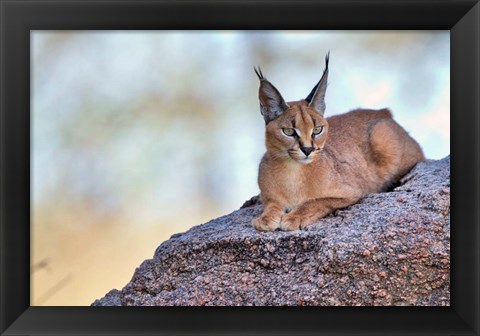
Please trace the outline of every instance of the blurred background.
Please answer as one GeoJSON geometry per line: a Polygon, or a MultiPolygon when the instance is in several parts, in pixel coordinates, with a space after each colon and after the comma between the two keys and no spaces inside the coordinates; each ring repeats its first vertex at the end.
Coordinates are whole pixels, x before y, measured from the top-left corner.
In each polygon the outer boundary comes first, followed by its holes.
{"type": "Polygon", "coordinates": [[[322,75],[326,51],[331,51],[326,115],[339,114],[358,107],[391,108],[397,121],[421,144],[428,158],[439,159],[449,154],[450,112],[449,31],[270,31],[266,32],[240,31],[87,31],[33,31],[31,35],[31,176],[32,180],[31,205],[31,305],[88,305],[114,288],[121,289],[130,279],[135,269],[144,259],[151,258],[157,246],[172,235],[239,208],[245,200],[259,192],[256,181],[258,164],[264,152],[264,122],[258,107],[258,81],[252,66],[261,66],[264,74],[280,91],[287,101],[305,98],[322,75]]]}

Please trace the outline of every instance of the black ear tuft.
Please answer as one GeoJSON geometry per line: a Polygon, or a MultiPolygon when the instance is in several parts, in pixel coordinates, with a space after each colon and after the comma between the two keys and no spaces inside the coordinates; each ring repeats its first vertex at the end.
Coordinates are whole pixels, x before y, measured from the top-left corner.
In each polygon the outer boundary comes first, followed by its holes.
{"type": "Polygon", "coordinates": [[[328,51],[325,58],[325,68],[322,77],[309,94],[305,99],[308,103],[310,103],[318,87],[318,86],[322,81],[323,78],[324,80],[325,75],[328,71],[329,59],[330,51],[328,51]]]}
{"type": "Polygon", "coordinates": [[[260,68],[260,67],[255,68],[254,66],[254,70],[260,80],[262,80],[266,79],[263,74],[260,68]]]}

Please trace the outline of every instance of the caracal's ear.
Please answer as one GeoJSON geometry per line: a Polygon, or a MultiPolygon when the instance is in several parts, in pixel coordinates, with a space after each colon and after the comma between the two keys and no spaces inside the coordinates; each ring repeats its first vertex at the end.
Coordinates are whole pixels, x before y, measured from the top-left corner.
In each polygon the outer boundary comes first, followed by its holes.
{"type": "Polygon", "coordinates": [[[264,118],[266,124],[281,115],[285,110],[289,108],[288,104],[284,100],[280,93],[263,75],[260,68],[254,68],[255,72],[260,80],[259,95],[260,107],[260,111],[264,118]]]}
{"type": "Polygon", "coordinates": [[[328,76],[329,52],[326,54],[325,61],[326,65],[322,76],[320,80],[312,90],[305,100],[309,103],[309,106],[313,108],[322,115],[324,115],[326,107],[325,100],[325,95],[327,86],[328,76]]]}

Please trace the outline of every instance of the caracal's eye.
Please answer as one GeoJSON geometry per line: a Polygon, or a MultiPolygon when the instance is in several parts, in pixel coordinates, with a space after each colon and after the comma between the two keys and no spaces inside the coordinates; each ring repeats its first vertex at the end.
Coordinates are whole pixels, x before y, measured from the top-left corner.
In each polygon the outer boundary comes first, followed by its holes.
{"type": "Polygon", "coordinates": [[[282,128],[283,133],[288,136],[294,136],[296,133],[294,129],[292,128],[282,128]]]}
{"type": "Polygon", "coordinates": [[[318,126],[320,127],[315,127],[312,132],[314,136],[315,135],[318,135],[322,133],[324,128],[323,126],[318,126]]]}

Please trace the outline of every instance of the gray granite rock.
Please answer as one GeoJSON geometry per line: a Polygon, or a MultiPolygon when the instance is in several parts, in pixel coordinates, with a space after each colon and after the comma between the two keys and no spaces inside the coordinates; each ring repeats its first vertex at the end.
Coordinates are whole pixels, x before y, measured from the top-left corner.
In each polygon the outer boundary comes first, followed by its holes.
{"type": "Polygon", "coordinates": [[[450,156],[438,161],[430,160],[420,163],[401,180],[401,185],[389,192],[369,195],[356,204],[335,212],[303,231],[262,233],[254,230],[250,223],[252,219],[261,213],[262,207],[255,198],[246,202],[242,209],[193,228],[184,233],[174,235],[158,247],[153,258],[145,261],[137,268],[131,280],[121,291],[113,290],[91,305],[98,306],[134,305],[141,306],[164,305],[400,305],[444,306],[450,304],[450,156]]]}

